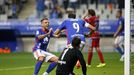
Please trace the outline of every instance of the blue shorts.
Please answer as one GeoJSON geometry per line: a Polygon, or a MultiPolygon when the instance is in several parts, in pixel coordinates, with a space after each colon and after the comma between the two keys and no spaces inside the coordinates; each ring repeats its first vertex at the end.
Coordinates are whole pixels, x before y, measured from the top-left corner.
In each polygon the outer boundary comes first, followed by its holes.
{"type": "Polygon", "coordinates": [[[85,44],[85,36],[81,34],[76,34],[72,36],[71,36],[69,40],[68,38],[68,44],[72,44],[71,43],[74,37],[78,36],[81,40],[81,43],[85,44]]]}

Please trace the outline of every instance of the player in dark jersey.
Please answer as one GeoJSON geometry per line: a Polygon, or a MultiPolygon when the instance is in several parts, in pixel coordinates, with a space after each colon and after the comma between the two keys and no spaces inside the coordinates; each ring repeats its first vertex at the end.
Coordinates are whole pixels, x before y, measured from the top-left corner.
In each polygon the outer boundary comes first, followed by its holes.
{"type": "Polygon", "coordinates": [[[100,36],[98,28],[99,28],[99,19],[96,15],[95,11],[93,9],[89,9],[87,13],[82,17],[86,22],[92,25],[94,25],[92,26],[96,28],[96,30],[92,30],[91,28],[90,33],[88,36],[89,36],[89,40],[91,41],[91,46],[89,46],[88,57],[88,62],[87,66],[90,67],[91,67],[91,62],[93,54],[93,48],[95,48],[98,54],[99,58],[101,62],[100,64],[95,67],[102,67],[106,65],[104,61],[104,58],[102,52],[101,52],[99,43],[100,41],[100,36]]]}
{"type": "Polygon", "coordinates": [[[43,18],[41,21],[41,28],[36,31],[35,42],[35,44],[33,50],[33,54],[34,56],[37,60],[37,62],[35,66],[34,75],[38,75],[39,69],[40,71],[41,66],[44,61],[48,62],[52,62],[51,63],[46,71],[46,72],[43,73],[43,75],[48,75],[48,73],[52,71],[55,67],[57,65],[58,57],[57,57],[51,53],[46,50],[51,36],[53,35],[52,30],[52,28],[49,29],[48,26],[49,28],[49,22],[47,18],[43,18]]]}
{"type": "Polygon", "coordinates": [[[86,66],[86,64],[82,54],[80,50],[78,49],[80,49],[80,45],[81,41],[80,38],[76,37],[75,36],[72,40],[72,44],[73,48],[68,48],[64,49],[64,50],[59,58],[59,61],[63,62],[63,64],[58,64],[56,71],[56,75],[75,75],[73,72],[74,67],[77,61],[78,60],[79,60],[81,65],[82,65],[82,69],[83,75],[86,75],[86,69],[87,71],[86,66]]]}
{"type": "Polygon", "coordinates": [[[115,41],[114,40],[114,45],[115,49],[119,52],[121,56],[120,61],[124,61],[124,49],[123,51],[124,47],[124,18],[122,16],[122,11],[120,10],[118,10],[116,16],[118,19],[116,25],[117,23],[118,27],[114,35],[115,41]]]}

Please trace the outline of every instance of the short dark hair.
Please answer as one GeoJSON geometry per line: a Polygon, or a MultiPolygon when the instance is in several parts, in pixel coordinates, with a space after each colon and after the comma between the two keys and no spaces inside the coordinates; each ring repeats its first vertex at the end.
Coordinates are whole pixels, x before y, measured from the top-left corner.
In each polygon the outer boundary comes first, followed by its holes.
{"type": "Polygon", "coordinates": [[[68,18],[76,18],[76,15],[72,13],[70,13],[69,15],[68,13],[68,18]]]}
{"type": "Polygon", "coordinates": [[[72,46],[75,48],[76,47],[80,47],[81,39],[77,36],[73,38],[72,42],[72,46]]]}
{"type": "Polygon", "coordinates": [[[122,15],[122,10],[120,8],[117,12],[122,15]]]}
{"type": "Polygon", "coordinates": [[[40,22],[42,22],[44,20],[48,20],[48,18],[42,18],[40,22]]]}
{"type": "Polygon", "coordinates": [[[94,10],[92,9],[88,9],[88,13],[92,16],[95,16],[96,14],[94,10]]]}

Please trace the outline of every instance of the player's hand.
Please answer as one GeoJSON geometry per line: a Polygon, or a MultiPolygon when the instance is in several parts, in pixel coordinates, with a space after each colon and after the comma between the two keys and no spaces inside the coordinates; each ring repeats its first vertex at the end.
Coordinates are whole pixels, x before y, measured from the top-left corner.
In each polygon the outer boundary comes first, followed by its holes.
{"type": "Polygon", "coordinates": [[[117,36],[115,33],[113,37],[116,38],[117,36]]]}
{"type": "Polygon", "coordinates": [[[88,11],[86,12],[85,13],[82,17],[82,19],[85,19],[88,15],[88,11]]]}
{"type": "Polygon", "coordinates": [[[62,33],[57,33],[59,34],[53,34],[54,37],[59,38],[61,34],[62,33]]]}

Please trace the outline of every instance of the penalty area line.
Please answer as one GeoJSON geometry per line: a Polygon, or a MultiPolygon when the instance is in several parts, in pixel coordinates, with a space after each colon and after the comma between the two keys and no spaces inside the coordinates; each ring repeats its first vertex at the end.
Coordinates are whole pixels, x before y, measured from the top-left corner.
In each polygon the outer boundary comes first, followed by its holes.
{"type": "MultiPolygon", "coordinates": [[[[36,67],[34,66],[29,66],[25,67],[20,67],[12,68],[0,69],[0,71],[5,71],[16,70],[29,69],[36,67]]],[[[42,65],[43,68],[45,65],[42,65]]]]}

